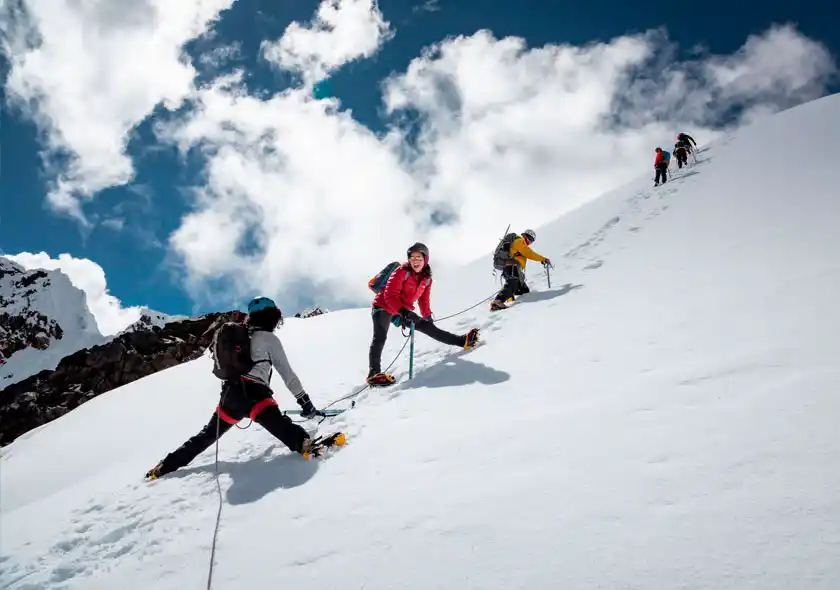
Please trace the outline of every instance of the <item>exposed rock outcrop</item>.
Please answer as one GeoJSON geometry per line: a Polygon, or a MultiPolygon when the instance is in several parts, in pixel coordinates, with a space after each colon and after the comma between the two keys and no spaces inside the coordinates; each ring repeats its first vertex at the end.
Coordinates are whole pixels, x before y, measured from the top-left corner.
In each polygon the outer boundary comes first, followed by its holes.
{"type": "Polygon", "coordinates": [[[8,444],[21,434],[57,418],[96,396],[156,372],[199,357],[210,343],[216,326],[227,320],[242,321],[245,316],[240,311],[222,312],[168,323],[161,327],[153,326],[149,329],[124,332],[105,344],[83,349],[63,358],[54,370],[46,370],[0,390],[0,445],[8,444]]]}

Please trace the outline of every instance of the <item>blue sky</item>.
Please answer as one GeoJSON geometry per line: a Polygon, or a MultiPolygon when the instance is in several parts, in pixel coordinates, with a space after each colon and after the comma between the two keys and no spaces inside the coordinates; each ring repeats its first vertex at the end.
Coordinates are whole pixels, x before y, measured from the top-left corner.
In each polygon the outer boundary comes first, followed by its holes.
{"type": "MultiPolygon", "coordinates": [[[[480,176],[488,164],[474,161],[453,172],[455,146],[473,145],[475,134],[492,137],[494,153],[532,159],[508,174],[527,173],[529,192],[517,221],[535,227],[585,200],[645,172],[653,143],[667,142],[679,123],[705,140],[717,130],[789,106],[840,89],[834,70],[840,45],[833,3],[763,2],[746,11],[716,0],[697,3],[602,2],[598,3],[512,2],[498,0],[382,1],[377,6],[387,30],[376,24],[376,6],[362,0],[334,0],[347,17],[317,45],[290,36],[285,59],[266,60],[263,43],[277,43],[293,20],[309,28],[319,3],[240,0],[211,18],[226,1],[205,0],[198,31],[184,23],[181,43],[195,70],[178,108],[169,108],[162,99],[185,84],[164,57],[142,59],[152,46],[153,20],[134,2],[128,15],[63,15],[62,24],[84,30],[85,18],[126,27],[124,65],[105,60],[107,51],[73,54],[62,46],[48,15],[32,12],[2,17],[15,26],[2,72],[16,75],[4,92],[0,137],[0,252],[30,252],[92,260],[104,269],[109,291],[125,307],[142,305],[171,314],[191,314],[243,306],[249,293],[275,295],[289,314],[314,303],[335,307],[366,304],[365,279],[417,238],[430,241],[436,253],[466,238],[475,248],[458,254],[465,260],[491,249],[506,212],[480,218],[468,212],[498,181],[480,176]],[[341,111],[312,113],[302,102],[267,104],[274,94],[324,76],[310,68],[314,58],[332,69],[327,84],[341,111]],[[583,49],[636,35],[610,56],[582,57],[542,86],[546,57],[527,53],[544,45],[571,44],[583,49]],[[74,150],[83,155],[83,172],[74,176],[76,216],[47,201],[57,175],[73,161],[74,150]],[[600,121],[604,113],[585,110],[601,99],[594,82],[568,94],[550,95],[549,84],[578,77],[603,84],[612,128],[579,129],[578,121],[600,121]],[[675,72],[697,73],[696,62],[713,59],[727,72],[715,88],[702,76],[680,97],[675,72]],[[459,34],[469,41],[453,47],[449,60],[433,58],[413,76],[407,68],[426,48],[459,34]],[[614,153],[609,172],[569,160],[577,145],[595,154],[614,153]],[[558,183],[537,161],[569,162],[563,176],[565,201],[542,189],[558,183]],[[557,110],[583,109],[580,115],[556,118],[527,104],[545,90],[548,104],[557,95],[557,110]],[[611,63],[633,62],[633,94],[622,94],[611,63]],[[124,161],[110,161],[119,154],[119,125],[98,125],[107,115],[130,120],[124,161]],[[248,159],[223,154],[258,145],[267,162],[250,171],[248,159]],[[200,87],[239,70],[236,92],[223,88],[201,94],[200,87]],[[36,47],[24,33],[35,31],[53,51],[37,62],[31,58],[36,47]],[[550,127],[561,147],[544,138],[531,143],[524,129],[550,127]],[[483,122],[502,109],[492,129],[463,123],[467,109],[483,122]],[[21,107],[34,86],[50,107],[21,107]],[[505,54],[499,44],[506,37],[522,37],[526,46],[505,54]],[[363,242],[356,234],[334,237],[356,223],[377,240],[363,242]],[[268,115],[281,117],[300,107],[300,115],[257,129],[268,115]],[[747,56],[738,53],[751,34],[762,40],[747,56]],[[224,253],[226,231],[235,237],[237,257],[224,253]],[[155,101],[155,83],[136,82],[145,75],[152,82],[171,76],[155,101]],[[243,130],[236,140],[225,134],[228,117],[243,130]],[[778,36],[767,34],[772,25],[795,25],[778,36]],[[230,99],[235,94],[254,97],[252,106],[230,99]],[[658,28],[668,33],[641,40],[638,36],[658,28]],[[643,46],[655,57],[638,66],[643,46]],[[90,180],[110,166],[115,172],[103,180],[90,180]],[[179,228],[183,239],[175,246],[168,240],[179,228]],[[383,93],[385,79],[406,74],[396,81],[383,93]],[[115,182],[128,165],[132,178],[115,182]],[[384,230],[377,212],[394,222],[384,230]],[[197,203],[196,187],[211,197],[197,203]],[[280,186],[269,204],[259,201],[280,186]],[[184,222],[190,212],[202,212],[193,222],[184,222]],[[357,260],[349,269],[335,259],[357,260]],[[340,45],[341,55],[321,55],[340,45]],[[474,37],[485,28],[493,38],[474,37]],[[134,104],[147,91],[146,106],[134,104]],[[336,148],[350,135],[355,143],[336,148]],[[67,80],[78,70],[82,82],[67,80]],[[457,220],[439,228],[440,218],[457,220]],[[358,179],[361,168],[373,178],[358,179]]],[[[157,16],[185,22],[181,8],[164,10],[157,16]]]]}

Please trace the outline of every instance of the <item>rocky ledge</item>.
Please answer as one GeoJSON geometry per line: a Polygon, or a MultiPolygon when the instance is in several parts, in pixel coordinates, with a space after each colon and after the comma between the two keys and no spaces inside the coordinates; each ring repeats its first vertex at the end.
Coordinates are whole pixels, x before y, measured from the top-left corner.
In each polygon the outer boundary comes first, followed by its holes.
{"type": "Polygon", "coordinates": [[[212,314],[168,323],[163,326],[123,333],[105,344],[81,350],[62,359],[55,370],[46,370],[0,390],[0,445],[6,445],[22,434],[57,418],[96,396],[156,372],[199,357],[210,343],[215,327],[227,320],[241,321],[245,317],[240,311],[212,314]]]}

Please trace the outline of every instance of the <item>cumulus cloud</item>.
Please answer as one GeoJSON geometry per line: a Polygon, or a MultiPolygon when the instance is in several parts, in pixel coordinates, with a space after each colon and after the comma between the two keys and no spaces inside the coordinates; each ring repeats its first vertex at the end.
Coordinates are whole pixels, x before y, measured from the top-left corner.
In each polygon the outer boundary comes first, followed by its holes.
{"type": "MultiPolygon", "coordinates": [[[[172,252],[182,263],[191,291],[204,297],[245,297],[259,290],[292,304],[368,302],[366,279],[387,261],[402,257],[405,246],[417,239],[428,242],[438,267],[463,263],[490,251],[506,225],[535,227],[646,172],[652,165],[653,146],[672,144],[677,130],[687,130],[702,143],[754,117],[821,95],[837,68],[825,48],[789,27],[776,27],[749,39],[734,55],[697,55],[684,62],[676,61],[676,48],[661,30],[580,46],[551,44],[529,49],[521,38],[496,39],[489,31],[446,39],[413,60],[406,70],[383,82],[384,106],[391,119],[387,133],[376,135],[340,109],[337,99],[314,101],[305,90],[287,90],[267,99],[250,96],[234,75],[198,92],[195,111],[176,125],[159,129],[160,136],[186,150],[199,150],[206,162],[205,181],[195,189],[192,209],[169,240],[172,252]]],[[[354,55],[366,55],[383,39],[381,26],[348,28],[292,25],[269,54],[281,67],[304,70],[313,78],[354,55]],[[364,37],[347,44],[345,34],[364,37]]],[[[316,21],[337,22],[335,3],[323,3],[316,21]]],[[[361,23],[381,22],[379,14],[355,14],[361,23]]]]}
{"type": "Polygon", "coordinates": [[[381,145],[379,138],[345,114],[333,112],[328,101],[310,101],[306,94],[290,91],[265,101],[219,86],[202,91],[199,108],[182,125],[164,132],[185,151],[195,145],[207,155],[206,184],[195,191],[194,211],[184,217],[171,238],[171,247],[183,258],[192,292],[222,276],[224,288],[236,287],[236,294],[251,293],[256,289],[278,292],[278,288],[306,287],[333,294],[358,281],[358,269],[380,266],[382,254],[370,241],[378,239],[386,243],[399,243],[420,229],[410,214],[417,191],[413,177],[402,169],[395,154],[381,145]]]}
{"type": "Polygon", "coordinates": [[[290,24],[279,41],[262,43],[264,58],[284,69],[300,72],[308,85],[326,77],[337,68],[355,59],[371,57],[385,40],[389,39],[392,34],[375,0],[323,0],[310,26],[295,22],[290,24]]]}
{"type": "Polygon", "coordinates": [[[10,69],[5,88],[9,100],[34,119],[43,135],[46,146],[44,157],[53,180],[47,199],[52,208],[87,223],[82,206],[102,189],[130,182],[134,173],[131,160],[125,153],[131,129],[147,117],[160,102],[168,108],[176,108],[191,91],[195,71],[182,54],[182,47],[188,41],[202,34],[217,15],[232,4],[233,0],[196,0],[188,2],[165,0],[11,0],[0,4],[0,27],[10,69]]]}
{"type": "Polygon", "coordinates": [[[108,292],[104,270],[96,263],[88,259],[76,258],[69,254],[60,254],[57,259],[53,259],[45,252],[35,253],[23,252],[16,255],[5,254],[3,255],[27,269],[60,270],[67,275],[74,286],[84,292],[88,308],[95,318],[101,333],[106,336],[116,334],[140,318],[143,308],[137,307],[124,308],[119,300],[108,292]]]}

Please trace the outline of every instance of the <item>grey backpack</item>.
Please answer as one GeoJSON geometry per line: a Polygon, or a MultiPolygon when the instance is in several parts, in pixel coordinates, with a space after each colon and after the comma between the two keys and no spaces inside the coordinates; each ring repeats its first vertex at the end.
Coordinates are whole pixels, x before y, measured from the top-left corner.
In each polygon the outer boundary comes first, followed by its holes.
{"type": "Polygon", "coordinates": [[[510,249],[514,241],[518,237],[518,234],[511,232],[506,235],[499,243],[494,253],[493,261],[494,269],[501,270],[506,266],[517,263],[510,253],[510,249]]]}

